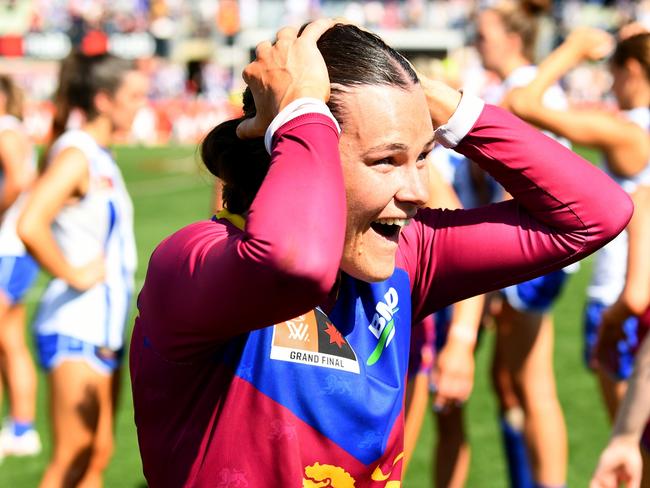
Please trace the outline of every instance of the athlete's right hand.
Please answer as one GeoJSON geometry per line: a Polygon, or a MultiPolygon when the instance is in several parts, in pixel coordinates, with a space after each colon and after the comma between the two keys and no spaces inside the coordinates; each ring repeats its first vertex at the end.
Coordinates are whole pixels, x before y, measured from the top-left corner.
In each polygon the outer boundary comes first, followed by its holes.
{"type": "Polygon", "coordinates": [[[433,367],[429,378],[432,391],[434,390],[433,407],[436,412],[447,412],[451,407],[462,405],[469,397],[473,388],[475,364],[474,357],[474,343],[461,339],[457,339],[449,335],[445,345],[440,352],[433,367]]]}
{"type": "Polygon", "coordinates": [[[642,460],[640,451],[638,441],[625,439],[621,440],[613,438],[601,455],[599,461],[598,465],[592,477],[589,488],[618,488],[621,484],[628,488],[637,488],[640,486],[642,470],[642,460]]]}
{"type": "Polygon", "coordinates": [[[104,280],[106,272],[105,265],[105,259],[102,254],[85,265],[74,268],[71,273],[71,276],[66,280],[71,287],[79,291],[85,291],[104,280]]]}
{"type": "Polygon", "coordinates": [[[322,19],[309,24],[298,38],[296,29],[286,27],[278,31],[275,43],[263,42],[258,45],[256,51],[256,59],[246,67],[243,73],[244,80],[251,90],[255,102],[256,116],[243,121],[237,128],[237,135],[243,139],[247,138],[262,137],[274,117],[285,107],[294,100],[304,97],[316,98],[327,102],[330,94],[330,81],[326,66],[316,44],[321,35],[334,25],[334,20],[322,19]]]}
{"type": "Polygon", "coordinates": [[[610,54],[613,50],[615,46],[615,40],[613,36],[604,30],[588,27],[580,27],[571,32],[565,43],[571,45],[576,53],[584,60],[595,61],[599,60],[610,54]]]}
{"type": "Polygon", "coordinates": [[[610,306],[603,311],[598,329],[598,334],[594,350],[591,367],[595,369],[600,369],[607,370],[607,367],[612,364],[612,358],[616,353],[620,341],[625,339],[624,324],[625,318],[615,312],[618,307],[610,306]]]}

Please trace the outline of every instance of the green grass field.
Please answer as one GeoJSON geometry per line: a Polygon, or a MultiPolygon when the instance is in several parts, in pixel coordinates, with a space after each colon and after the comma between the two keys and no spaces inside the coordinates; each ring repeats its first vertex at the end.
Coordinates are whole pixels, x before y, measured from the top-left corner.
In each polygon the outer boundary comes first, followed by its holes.
{"type": "MultiPolygon", "coordinates": [[[[201,166],[194,148],[180,147],[117,149],[117,155],[134,202],[136,215],[136,227],[140,264],[137,276],[138,288],[142,284],[149,256],[157,243],[164,237],[187,223],[209,217],[211,197],[212,178],[201,166]]],[[[607,423],[594,380],[584,369],[581,359],[581,312],[590,265],[588,259],[578,274],[573,276],[556,309],[556,340],[555,363],[559,392],[569,430],[570,456],[568,485],[574,487],[586,486],[600,449],[604,446],[608,433],[607,423]]],[[[497,488],[508,486],[496,422],[496,407],[490,389],[488,377],[493,335],[487,332],[478,351],[475,389],[468,410],[469,429],[472,447],[472,463],[468,487],[497,488]]],[[[136,441],[128,374],[123,379],[121,400],[116,425],[116,447],[114,456],[105,478],[106,487],[145,487],[136,441]]],[[[39,457],[23,459],[7,458],[0,466],[0,487],[23,488],[36,487],[50,453],[45,377],[39,373],[39,385],[37,426],[44,442],[44,451],[39,457]]],[[[426,420],[415,455],[403,486],[414,488],[430,486],[431,456],[434,436],[431,414],[426,420]]],[[[28,297],[30,318],[47,278],[42,276],[28,297]]]]}

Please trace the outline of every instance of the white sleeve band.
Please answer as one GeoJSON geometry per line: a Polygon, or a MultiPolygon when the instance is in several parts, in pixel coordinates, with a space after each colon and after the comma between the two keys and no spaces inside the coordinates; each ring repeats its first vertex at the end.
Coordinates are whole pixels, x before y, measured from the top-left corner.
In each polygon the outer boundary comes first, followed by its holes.
{"type": "Polygon", "coordinates": [[[270,155],[272,151],[271,146],[274,134],[284,124],[295,118],[308,113],[319,113],[329,117],[334,123],[339,133],[341,132],[340,127],[338,123],[325,103],[321,99],[304,97],[295,100],[287,105],[283,110],[278,113],[269,126],[266,131],[264,139],[265,148],[270,155]]]}
{"type": "Polygon", "coordinates": [[[469,132],[476,122],[482,111],[485,104],[483,100],[471,94],[463,93],[459,104],[447,123],[439,127],[435,132],[435,140],[447,148],[454,148],[469,132]]]}

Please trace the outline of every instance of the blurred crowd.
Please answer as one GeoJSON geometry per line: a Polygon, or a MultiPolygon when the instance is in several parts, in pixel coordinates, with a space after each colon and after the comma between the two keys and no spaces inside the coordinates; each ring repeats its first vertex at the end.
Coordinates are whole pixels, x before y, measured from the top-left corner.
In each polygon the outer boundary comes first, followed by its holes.
{"type": "MultiPolygon", "coordinates": [[[[101,0],[13,0],[0,3],[0,56],[4,56],[3,70],[14,77],[27,93],[26,127],[37,142],[46,140],[52,112],[51,98],[56,86],[58,60],[74,45],[91,52],[110,50],[123,57],[138,57],[151,82],[150,102],[137,119],[133,134],[125,140],[144,144],[191,143],[201,139],[209,127],[238,113],[242,82],[239,73],[249,58],[256,43],[268,36],[269,30],[285,24],[300,24],[305,19],[321,16],[340,17],[382,32],[395,31],[393,43],[423,71],[474,92],[483,92],[492,80],[482,69],[474,47],[473,16],[477,9],[490,4],[490,0],[406,0],[400,1],[282,0],[222,0],[218,1],[142,0],[119,0],[108,2],[101,0]],[[64,35],[71,42],[59,50],[30,52],[29,46],[39,46],[34,36],[64,35]],[[400,34],[441,32],[441,45],[431,45],[429,36],[423,35],[400,46],[400,34]],[[453,35],[462,40],[462,48],[451,41],[453,35]],[[23,40],[22,45],[15,42],[17,36],[23,40]]],[[[560,43],[570,29],[582,24],[612,31],[633,19],[650,26],[650,0],[586,1],[557,1],[543,24],[538,45],[538,58],[542,58],[560,43]]],[[[612,82],[600,63],[578,67],[565,80],[565,89],[571,103],[590,104],[610,103],[603,96],[612,82]]],[[[56,44],[51,37],[44,37],[46,44],[56,44]]]]}

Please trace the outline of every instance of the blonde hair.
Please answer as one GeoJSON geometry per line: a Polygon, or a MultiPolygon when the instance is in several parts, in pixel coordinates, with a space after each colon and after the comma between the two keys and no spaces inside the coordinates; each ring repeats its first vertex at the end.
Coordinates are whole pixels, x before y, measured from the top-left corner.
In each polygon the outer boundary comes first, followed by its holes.
{"type": "Polygon", "coordinates": [[[551,4],[551,0],[522,0],[518,1],[508,0],[504,0],[494,6],[487,9],[498,15],[508,33],[513,33],[519,36],[522,41],[523,54],[528,60],[533,61],[535,56],[535,47],[537,39],[539,26],[539,19],[541,15],[550,10],[551,4]]]}
{"type": "Polygon", "coordinates": [[[0,91],[5,95],[6,101],[6,107],[5,109],[6,113],[22,120],[23,116],[23,109],[24,97],[23,92],[13,80],[10,76],[2,74],[4,75],[0,75],[0,91]]]}

